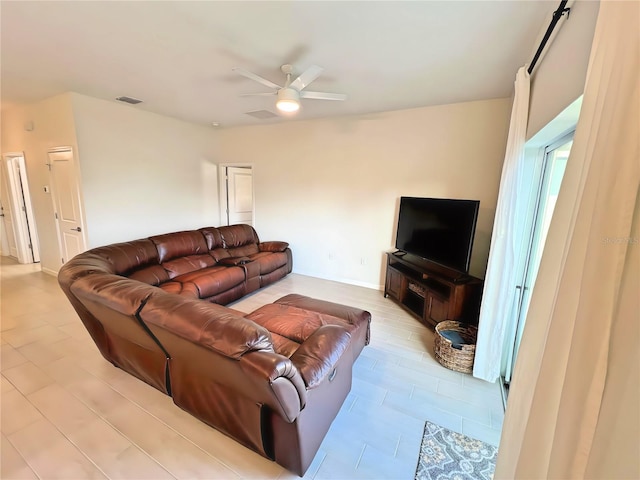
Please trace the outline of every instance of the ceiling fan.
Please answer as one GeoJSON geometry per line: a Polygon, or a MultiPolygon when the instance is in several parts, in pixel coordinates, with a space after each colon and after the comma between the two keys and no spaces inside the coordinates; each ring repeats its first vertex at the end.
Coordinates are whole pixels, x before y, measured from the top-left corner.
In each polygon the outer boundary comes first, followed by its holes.
{"type": "Polygon", "coordinates": [[[244,94],[241,96],[277,96],[276,107],[279,110],[286,113],[292,113],[300,110],[300,99],[328,100],[341,101],[346,100],[347,96],[345,94],[318,92],[308,91],[304,90],[309,84],[319,77],[324,68],[314,65],[311,66],[296,78],[292,82],[291,77],[293,68],[290,64],[281,65],[281,70],[286,76],[286,81],[283,87],[278,85],[260,76],[248,71],[238,68],[232,70],[238,73],[265,86],[275,90],[275,91],[267,93],[256,93],[244,94]]]}

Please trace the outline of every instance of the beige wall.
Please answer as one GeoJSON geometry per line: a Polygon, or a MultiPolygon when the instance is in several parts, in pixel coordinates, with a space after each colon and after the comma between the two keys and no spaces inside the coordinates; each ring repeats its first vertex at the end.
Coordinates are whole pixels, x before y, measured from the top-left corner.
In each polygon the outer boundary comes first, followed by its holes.
{"type": "MultiPolygon", "coordinates": [[[[531,80],[530,107],[527,140],[533,136],[583,93],[589,57],[599,6],[599,2],[591,0],[577,0],[572,6],[569,18],[558,32],[548,50],[534,71],[531,80]]],[[[548,22],[540,27],[546,31],[548,22]]],[[[539,44],[531,46],[535,50],[539,44]]]]}
{"type": "Polygon", "coordinates": [[[47,149],[63,145],[72,145],[79,163],[89,247],[171,231],[219,224],[217,163],[245,162],[254,164],[256,199],[256,228],[263,239],[282,239],[291,242],[295,252],[296,272],[378,288],[383,282],[383,253],[393,247],[398,198],[403,195],[480,199],[481,207],[470,273],[484,275],[508,124],[509,99],[502,99],[406,110],[365,116],[230,129],[213,133],[211,129],[71,92],[45,101],[2,112],[2,151],[25,151],[41,246],[43,268],[56,272],[60,265],[51,197],[42,190],[48,184],[47,149]],[[34,131],[26,132],[24,122],[34,121],[34,131]]]}
{"type": "Polygon", "coordinates": [[[154,234],[219,224],[219,211],[215,141],[211,129],[143,111],[131,107],[72,93],[67,93],[39,102],[2,111],[2,153],[24,151],[40,244],[42,269],[56,273],[61,265],[51,194],[44,193],[44,186],[49,184],[47,149],[60,146],[72,146],[79,167],[89,247],[129,240],[154,234]],[[33,122],[34,131],[25,131],[25,122],[33,122]]]}
{"type": "Polygon", "coordinates": [[[218,132],[220,162],[253,162],[257,229],[262,240],[285,240],[291,243],[294,253],[294,270],[299,273],[377,288],[383,283],[384,252],[393,248],[399,196],[413,196],[478,199],[481,206],[470,273],[484,276],[507,134],[510,106],[510,99],[497,99],[382,113],[369,115],[226,129],[218,132]]]}
{"type": "Polygon", "coordinates": [[[75,129],[69,94],[62,94],[36,103],[13,107],[2,111],[2,153],[24,151],[30,190],[40,245],[41,265],[44,271],[57,272],[61,264],[60,252],[58,244],[53,205],[51,195],[44,192],[44,186],[49,184],[49,178],[47,149],[60,146],[70,146],[77,152],[75,129]],[[33,122],[33,130],[27,131],[24,126],[28,122],[33,122]]]}
{"type": "Polygon", "coordinates": [[[148,112],[126,105],[73,93],[71,97],[74,117],[76,123],[89,243],[89,247],[130,240],[156,234],[219,224],[219,211],[215,139],[211,128],[193,124],[148,112]]]}

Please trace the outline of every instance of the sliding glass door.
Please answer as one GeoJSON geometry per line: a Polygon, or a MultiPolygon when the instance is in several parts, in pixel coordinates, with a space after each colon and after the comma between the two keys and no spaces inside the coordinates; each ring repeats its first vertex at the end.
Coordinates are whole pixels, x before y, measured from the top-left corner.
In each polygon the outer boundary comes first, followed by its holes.
{"type": "Polygon", "coordinates": [[[517,356],[524,328],[533,286],[536,279],[545,242],[572,144],[574,132],[571,132],[545,148],[531,167],[531,177],[533,188],[530,195],[531,201],[524,203],[526,210],[521,217],[525,219],[526,225],[522,225],[524,243],[518,263],[519,263],[520,280],[515,287],[513,317],[511,332],[512,342],[507,342],[508,350],[504,367],[504,375],[505,383],[509,384],[517,356]]]}

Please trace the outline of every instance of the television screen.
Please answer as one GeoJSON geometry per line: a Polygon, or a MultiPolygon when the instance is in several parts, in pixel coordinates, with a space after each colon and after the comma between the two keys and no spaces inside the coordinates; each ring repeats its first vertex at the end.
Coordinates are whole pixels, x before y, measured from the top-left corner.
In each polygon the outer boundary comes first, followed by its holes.
{"type": "Polygon", "coordinates": [[[471,200],[401,197],[395,248],[402,251],[462,272],[468,273],[479,206],[479,201],[471,200]]]}

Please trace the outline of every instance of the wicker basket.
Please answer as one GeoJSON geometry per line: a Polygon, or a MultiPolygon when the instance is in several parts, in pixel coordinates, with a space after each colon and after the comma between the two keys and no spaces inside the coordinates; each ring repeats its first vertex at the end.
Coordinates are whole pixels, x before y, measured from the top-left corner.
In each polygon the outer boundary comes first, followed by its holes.
{"type": "Polygon", "coordinates": [[[436,334],[434,348],[436,358],[441,365],[452,370],[464,373],[471,373],[473,369],[477,334],[477,328],[460,322],[447,320],[438,323],[435,328],[436,334]],[[442,331],[453,331],[458,333],[462,338],[464,343],[459,346],[461,348],[454,348],[452,342],[448,339],[442,336],[442,331]]]}

